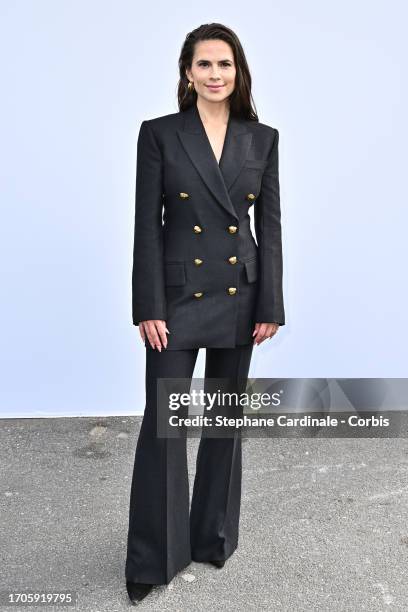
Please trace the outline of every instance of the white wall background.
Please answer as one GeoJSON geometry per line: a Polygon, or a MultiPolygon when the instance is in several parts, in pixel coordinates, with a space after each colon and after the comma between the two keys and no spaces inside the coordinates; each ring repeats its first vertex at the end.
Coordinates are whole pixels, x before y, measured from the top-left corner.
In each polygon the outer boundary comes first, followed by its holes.
{"type": "MultiPolygon", "coordinates": [[[[0,415],[4,417],[128,414],[141,414],[144,409],[144,346],[131,320],[131,277],[137,132],[142,120],[176,111],[177,58],[185,35],[200,24],[218,20],[236,31],[243,44],[253,77],[253,93],[260,120],[280,129],[280,167],[284,253],[284,285],[287,322],[275,338],[254,349],[250,377],[404,377],[408,376],[407,231],[407,79],[406,8],[403,2],[298,0],[269,2],[209,1],[204,4],[93,0],[0,0],[0,44],[2,93],[0,99],[1,143],[0,166],[1,188],[0,415]]],[[[194,376],[203,376],[205,350],[201,350],[194,376]]]]}

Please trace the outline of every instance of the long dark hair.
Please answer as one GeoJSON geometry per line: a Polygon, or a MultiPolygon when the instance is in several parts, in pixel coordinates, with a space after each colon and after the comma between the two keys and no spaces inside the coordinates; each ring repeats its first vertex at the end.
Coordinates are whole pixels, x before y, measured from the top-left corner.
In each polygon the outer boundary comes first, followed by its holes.
{"type": "Polygon", "coordinates": [[[230,114],[236,117],[250,120],[259,121],[253,102],[251,90],[252,81],[246,58],[241,44],[236,34],[230,28],[218,23],[211,23],[202,25],[188,33],[182,47],[178,63],[180,76],[178,84],[178,103],[180,111],[186,110],[194,104],[196,104],[197,94],[195,90],[189,91],[188,86],[188,79],[186,73],[186,68],[191,69],[192,62],[196,43],[201,41],[215,39],[222,40],[229,44],[232,49],[236,67],[235,88],[229,98],[230,114]]]}

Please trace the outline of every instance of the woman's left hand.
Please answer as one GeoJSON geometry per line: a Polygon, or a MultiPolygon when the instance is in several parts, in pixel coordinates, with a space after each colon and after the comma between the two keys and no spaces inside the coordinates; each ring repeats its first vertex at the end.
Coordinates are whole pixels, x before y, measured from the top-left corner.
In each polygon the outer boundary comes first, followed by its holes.
{"type": "Polygon", "coordinates": [[[253,333],[253,337],[255,334],[254,344],[261,344],[265,339],[271,338],[275,335],[279,328],[279,324],[273,322],[271,323],[256,323],[254,332],[253,333]]]}

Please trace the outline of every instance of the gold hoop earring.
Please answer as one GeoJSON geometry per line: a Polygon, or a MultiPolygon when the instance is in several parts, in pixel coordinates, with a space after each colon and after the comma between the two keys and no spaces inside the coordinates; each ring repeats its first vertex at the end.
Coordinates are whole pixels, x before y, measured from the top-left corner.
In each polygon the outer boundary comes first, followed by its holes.
{"type": "Polygon", "coordinates": [[[187,88],[189,92],[192,92],[194,88],[194,83],[190,81],[189,82],[187,88]]]}

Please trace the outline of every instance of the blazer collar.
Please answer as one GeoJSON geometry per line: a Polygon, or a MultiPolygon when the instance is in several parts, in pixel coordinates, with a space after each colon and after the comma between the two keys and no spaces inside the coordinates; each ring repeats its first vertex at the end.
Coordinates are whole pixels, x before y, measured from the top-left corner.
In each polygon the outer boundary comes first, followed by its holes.
{"type": "Polygon", "coordinates": [[[247,156],[252,140],[252,135],[249,131],[244,120],[235,118],[230,113],[220,163],[218,164],[198,111],[197,105],[194,104],[185,111],[181,112],[183,120],[182,128],[177,131],[183,147],[205,183],[219,203],[238,220],[239,218],[230,197],[230,190],[234,182],[240,173],[247,156]]]}

